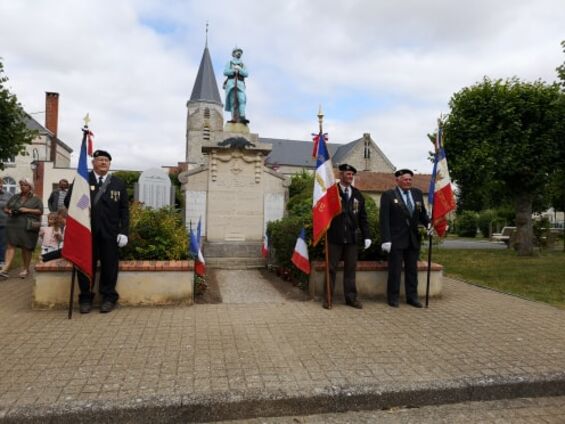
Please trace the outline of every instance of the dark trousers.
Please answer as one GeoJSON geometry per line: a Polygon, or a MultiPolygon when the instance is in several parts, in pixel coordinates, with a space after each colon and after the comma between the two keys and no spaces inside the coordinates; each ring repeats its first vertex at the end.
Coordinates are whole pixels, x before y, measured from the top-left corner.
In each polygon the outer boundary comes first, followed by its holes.
{"type": "MultiPolygon", "coordinates": [[[[97,263],[100,259],[100,277],[99,281],[100,285],[99,290],[103,302],[108,301],[116,303],[119,297],[116,289],[119,267],[119,250],[116,239],[107,239],[93,235],[93,257],[94,277],[96,273],[97,263]]],[[[80,292],[79,299],[79,303],[90,303],[95,295],[91,291],[89,279],[79,272],[78,277],[80,292]]]]}
{"type": "MultiPolygon", "coordinates": [[[[332,297],[335,289],[335,283],[338,265],[340,260],[343,259],[344,263],[343,280],[343,291],[346,302],[350,302],[355,301],[357,297],[356,282],[357,249],[357,244],[337,244],[329,243],[329,249],[328,253],[329,261],[330,288],[332,297]]],[[[327,300],[327,287],[324,283],[324,300],[327,300]]]]}
{"type": "Polygon", "coordinates": [[[6,235],[6,227],[4,226],[0,226],[0,262],[4,262],[5,258],[5,254],[7,242],[6,235]]]}
{"type": "Polygon", "coordinates": [[[419,256],[419,249],[393,249],[389,252],[388,263],[387,298],[389,302],[399,302],[400,282],[402,267],[404,261],[405,282],[406,300],[412,302],[418,301],[417,261],[419,256]]]}

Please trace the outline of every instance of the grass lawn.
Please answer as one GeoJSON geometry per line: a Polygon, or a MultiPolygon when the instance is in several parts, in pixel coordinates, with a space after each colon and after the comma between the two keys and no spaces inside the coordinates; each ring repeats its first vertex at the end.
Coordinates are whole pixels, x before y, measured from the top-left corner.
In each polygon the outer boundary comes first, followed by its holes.
{"type": "MultiPolygon", "coordinates": [[[[545,302],[561,308],[565,309],[565,253],[561,251],[544,252],[532,257],[520,257],[512,250],[451,250],[434,247],[432,261],[444,265],[444,273],[448,276],[457,277],[473,283],[521,296],[530,299],[545,302]]],[[[427,252],[422,251],[422,258],[427,258],[427,252]]]]}

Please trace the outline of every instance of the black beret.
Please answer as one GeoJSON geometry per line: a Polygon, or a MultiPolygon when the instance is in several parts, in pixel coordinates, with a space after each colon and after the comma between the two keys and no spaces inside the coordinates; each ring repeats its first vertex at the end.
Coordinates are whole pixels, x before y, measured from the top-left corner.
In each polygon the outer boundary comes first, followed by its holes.
{"type": "Polygon", "coordinates": [[[343,172],[348,171],[354,172],[352,173],[354,174],[358,173],[357,172],[356,168],[348,164],[343,164],[339,165],[338,169],[343,172]]]}
{"type": "Polygon", "coordinates": [[[395,171],[394,176],[396,177],[400,177],[400,176],[408,173],[412,176],[414,176],[414,174],[412,170],[408,169],[402,169],[395,171]]]}
{"type": "Polygon", "coordinates": [[[111,161],[112,159],[111,155],[106,151],[102,150],[97,150],[93,153],[93,157],[95,158],[101,156],[106,157],[111,161]]]}

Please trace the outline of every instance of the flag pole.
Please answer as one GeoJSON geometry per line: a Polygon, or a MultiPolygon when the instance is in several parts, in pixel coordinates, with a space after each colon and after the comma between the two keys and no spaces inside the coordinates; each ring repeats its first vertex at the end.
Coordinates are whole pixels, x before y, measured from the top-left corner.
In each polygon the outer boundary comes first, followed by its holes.
{"type": "MultiPolygon", "coordinates": [[[[332,307],[333,297],[333,293],[331,293],[330,285],[329,264],[329,250],[327,232],[326,230],[324,242],[325,258],[325,273],[326,295],[326,301],[330,309],[332,307]]],[[[317,116],[319,123],[319,137],[323,137],[323,121],[324,115],[322,111],[322,107],[320,104],[319,109],[317,116]]]]}
{"type": "Polygon", "coordinates": [[[76,268],[73,264],[70,292],[69,306],[68,315],[68,320],[72,319],[73,310],[74,296],[75,283],[76,273],[76,268]]]}
{"type": "MultiPolygon", "coordinates": [[[[427,269],[426,294],[425,303],[425,307],[428,308],[429,302],[430,281],[431,277],[431,267],[433,240],[433,235],[429,234],[428,254],[427,269]]],[[[433,189],[435,192],[435,181],[437,169],[436,170],[437,162],[437,156],[439,153],[439,148],[437,140],[435,144],[434,172],[432,176],[433,180],[431,185],[430,183],[430,189],[433,189]]],[[[433,193],[433,199],[432,203],[430,207],[431,224],[433,229],[433,213],[435,202],[435,193],[433,193]]],[[[438,118],[438,131],[437,138],[441,138],[441,118],[438,118]]]]}

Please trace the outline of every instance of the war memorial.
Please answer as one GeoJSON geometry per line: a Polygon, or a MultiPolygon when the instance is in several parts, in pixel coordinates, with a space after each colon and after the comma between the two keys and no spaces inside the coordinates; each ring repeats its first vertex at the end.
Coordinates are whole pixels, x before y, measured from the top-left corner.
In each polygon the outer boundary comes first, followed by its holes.
{"type": "MultiPolygon", "coordinates": [[[[68,320],[57,308],[41,310],[30,307],[38,281],[10,279],[0,283],[0,423],[100,423],[209,422],[235,420],[242,422],[484,422],[562,422],[565,416],[565,313],[561,310],[442,276],[439,269],[436,296],[428,309],[390,308],[381,300],[368,300],[361,311],[338,304],[330,311],[321,308],[313,283],[310,296],[267,277],[253,266],[258,263],[261,242],[267,221],[278,219],[284,215],[289,179],[264,164],[272,146],[252,131],[252,117],[247,115],[244,85],[248,72],[242,60],[242,49],[235,48],[224,72],[227,78],[225,107],[231,118],[227,123],[207,46],[187,105],[186,170],[178,176],[186,196],[186,223],[202,221],[207,261],[218,266],[216,272],[222,294],[222,304],[175,303],[171,305],[121,306],[108,315],[92,314],[68,320]]],[[[162,287],[181,280],[190,272],[180,265],[173,277],[157,282],[162,287]]],[[[156,185],[163,184],[157,171],[145,174],[156,185]]],[[[370,277],[364,277],[361,284],[372,290],[370,277]]],[[[129,284],[139,291],[137,276],[129,284]]],[[[144,195],[154,198],[148,188],[144,195]]],[[[183,291],[179,296],[194,296],[183,291]]]]}

